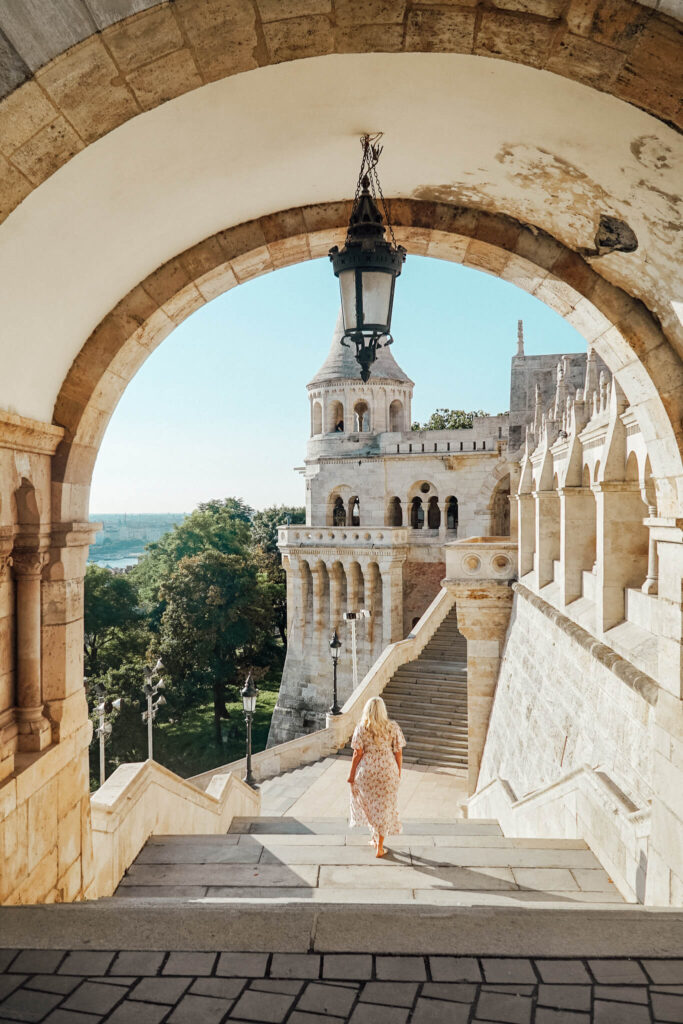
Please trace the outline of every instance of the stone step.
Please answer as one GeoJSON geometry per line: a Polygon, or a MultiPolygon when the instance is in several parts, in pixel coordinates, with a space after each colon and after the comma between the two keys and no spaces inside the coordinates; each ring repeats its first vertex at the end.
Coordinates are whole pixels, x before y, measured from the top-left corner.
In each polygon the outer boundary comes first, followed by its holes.
{"type": "MultiPolygon", "coordinates": [[[[304,819],[281,816],[261,816],[256,818],[250,817],[234,817],[227,835],[242,834],[289,834],[308,835],[359,834],[349,829],[347,818],[326,818],[304,819]]],[[[496,819],[457,819],[450,821],[439,819],[409,819],[403,822],[403,835],[489,835],[502,836],[502,832],[496,819]]]]}
{"type": "MultiPolygon", "coordinates": [[[[441,728],[455,727],[459,729],[467,729],[468,722],[466,714],[443,713],[445,714],[431,714],[428,719],[432,725],[441,728]]],[[[396,714],[392,711],[397,710],[402,724],[403,722],[407,727],[418,728],[425,725],[425,720],[424,715],[420,713],[410,714],[406,712],[401,712],[399,709],[393,709],[387,701],[387,707],[390,712],[390,717],[398,719],[396,714]]]]}

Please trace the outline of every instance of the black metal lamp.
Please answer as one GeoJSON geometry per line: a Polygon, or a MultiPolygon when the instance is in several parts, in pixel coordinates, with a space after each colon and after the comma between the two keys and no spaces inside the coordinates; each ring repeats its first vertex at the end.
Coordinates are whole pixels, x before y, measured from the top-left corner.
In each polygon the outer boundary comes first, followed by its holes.
{"type": "Polygon", "coordinates": [[[252,736],[252,720],[256,707],[256,701],[258,694],[258,690],[254,684],[252,673],[249,672],[245,685],[241,691],[241,695],[246,722],[247,734],[246,740],[247,750],[247,754],[246,773],[243,780],[245,782],[254,789],[259,789],[252,772],[251,756],[252,736]]]}
{"type": "Polygon", "coordinates": [[[329,710],[330,715],[339,715],[341,710],[338,704],[337,689],[337,670],[340,650],[342,645],[339,639],[336,628],[329,642],[333,663],[333,703],[329,710]]]}
{"type": "Polygon", "coordinates": [[[392,343],[390,332],[395,283],[406,257],[406,248],[396,244],[376,168],[382,149],[376,143],[380,136],[362,136],[363,154],[355,199],[344,246],[341,250],[335,245],[329,253],[335,275],[339,278],[344,329],[341,344],[348,346],[351,341],[356,347],[356,359],[361,367],[361,379],[367,383],[378,347],[392,343]],[[385,239],[383,212],[392,241],[385,239]],[[378,192],[382,211],[377,204],[378,192]]]}

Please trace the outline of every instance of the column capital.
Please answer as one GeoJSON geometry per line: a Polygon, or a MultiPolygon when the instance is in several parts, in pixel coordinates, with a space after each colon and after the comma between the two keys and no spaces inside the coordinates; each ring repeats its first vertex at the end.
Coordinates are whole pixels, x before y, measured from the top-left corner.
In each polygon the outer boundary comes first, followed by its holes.
{"type": "Polygon", "coordinates": [[[11,562],[15,575],[25,579],[40,578],[44,567],[48,560],[49,556],[46,551],[31,549],[19,550],[12,551],[11,562]]]}
{"type": "Polygon", "coordinates": [[[54,548],[91,546],[95,541],[95,536],[103,527],[102,523],[86,521],[67,521],[65,522],[55,522],[51,524],[51,546],[54,548]]]}

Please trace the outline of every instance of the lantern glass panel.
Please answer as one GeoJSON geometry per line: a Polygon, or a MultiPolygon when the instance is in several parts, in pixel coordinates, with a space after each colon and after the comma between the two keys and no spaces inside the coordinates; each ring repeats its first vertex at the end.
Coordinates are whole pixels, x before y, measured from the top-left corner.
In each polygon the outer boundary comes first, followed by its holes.
{"type": "Polygon", "coordinates": [[[249,712],[253,713],[255,711],[256,703],[256,696],[243,696],[243,707],[245,712],[249,712]]]}
{"type": "Polygon", "coordinates": [[[380,325],[388,329],[390,318],[390,310],[393,275],[389,273],[370,271],[363,271],[362,275],[363,281],[363,302],[364,324],[380,325]]]}
{"type": "Polygon", "coordinates": [[[343,319],[345,330],[355,329],[357,326],[356,313],[356,286],[355,282],[356,274],[355,269],[351,269],[340,272],[339,277],[343,319]]]}

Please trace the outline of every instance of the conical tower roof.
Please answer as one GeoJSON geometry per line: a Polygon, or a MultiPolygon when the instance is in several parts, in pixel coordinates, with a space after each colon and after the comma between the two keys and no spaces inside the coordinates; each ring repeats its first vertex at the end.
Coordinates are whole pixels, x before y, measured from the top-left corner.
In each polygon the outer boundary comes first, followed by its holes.
{"type": "MultiPolygon", "coordinates": [[[[309,383],[309,387],[338,380],[360,380],[360,366],[355,358],[353,346],[347,347],[342,345],[343,326],[342,313],[340,308],[329,353],[322,366],[309,383]]],[[[377,352],[376,361],[372,364],[370,383],[374,380],[388,380],[414,384],[397,364],[389,347],[382,346],[377,352]]]]}

